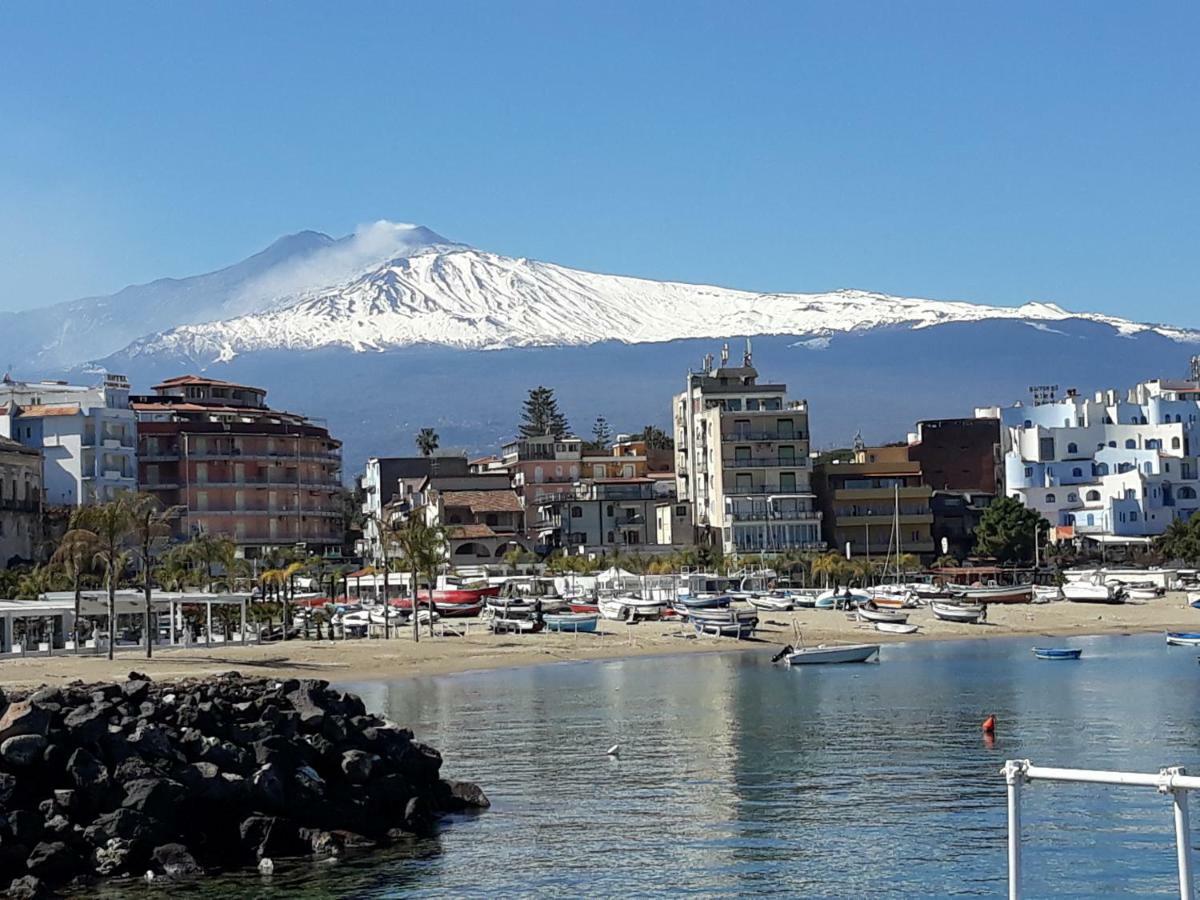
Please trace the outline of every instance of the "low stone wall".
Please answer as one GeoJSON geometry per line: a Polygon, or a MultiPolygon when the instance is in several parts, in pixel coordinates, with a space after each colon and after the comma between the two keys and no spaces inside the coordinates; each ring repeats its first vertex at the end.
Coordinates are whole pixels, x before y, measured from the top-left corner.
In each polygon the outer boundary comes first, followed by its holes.
{"type": "Polygon", "coordinates": [[[158,683],[134,672],[125,683],[77,684],[0,697],[0,880],[12,896],[37,896],[59,886],[85,884],[94,877],[153,874],[173,877],[255,864],[270,870],[273,858],[336,854],[348,848],[370,847],[431,828],[440,814],[487,807],[488,799],[476,785],[440,778],[441,754],[414,739],[412,733],[366,712],[360,697],[330,689],[325,681],[248,678],[232,673],[212,678],[158,683]]]}

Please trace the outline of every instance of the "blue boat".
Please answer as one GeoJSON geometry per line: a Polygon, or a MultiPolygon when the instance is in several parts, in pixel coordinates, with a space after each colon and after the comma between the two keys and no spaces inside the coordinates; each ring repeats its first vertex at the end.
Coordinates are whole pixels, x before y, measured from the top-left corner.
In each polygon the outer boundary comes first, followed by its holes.
{"type": "Polygon", "coordinates": [[[1168,644],[1174,645],[1191,646],[1200,646],[1200,632],[1167,632],[1166,640],[1168,644]]]}
{"type": "Polygon", "coordinates": [[[591,633],[597,630],[599,615],[592,613],[560,613],[556,614],[547,614],[543,617],[546,629],[558,632],[580,632],[591,633]]]}
{"type": "Polygon", "coordinates": [[[1072,660],[1079,659],[1083,650],[1079,648],[1038,648],[1034,647],[1033,652],[1037,659],[1050,660],[1072,660]]]}

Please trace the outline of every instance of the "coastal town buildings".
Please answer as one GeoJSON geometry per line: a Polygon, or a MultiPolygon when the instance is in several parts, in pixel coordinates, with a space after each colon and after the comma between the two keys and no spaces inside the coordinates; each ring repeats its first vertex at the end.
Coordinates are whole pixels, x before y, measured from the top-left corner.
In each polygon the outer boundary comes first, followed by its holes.
{"type": "Polygon", "coordinates": [[[41,534],[42,496],[42,458],[39,452],[7,438],[0,438],[0,568],[33,561],[40,555],[38,546],[41,534]]]}
{"type": "Polygon", "coordinates": [[[510,475],[512,487],[528,508],[533,508],[546,496],[557,494],[580,479],[583,473],[583,440],[573,436],[541,435],[514,439],[501,447],[499,465],[493,468],[504,470],[510,475]]]}
{"type": "Polygon", "coordinates": [[[435,471],[448,478],[470,475],[466,458],[460,455],[433,455],[401,457],[368,457],[363,473],[359,477],[359,487],[362,498],[363,536],[355,552],[369,560],[382,559],[382,546],[378,526],[383,521],[384,511],[400,495],[402,503],[400,507],[391,511],[392,516],[410,510],[414,501],[412,496],[435,471]]]}
{"type": "Polygon", "coordinates": [[[857,441],[850,461],[831,460],[815,466],[814,481],[822,506],[825,539],[834,550],[847,551],[851,557],[864,556],[882,559],[897,540],[895,528],[898,521],[901,552],[928,558],[935,554],[936,547],[933,536],[932,490],[923,481],[921,464],[910,459],[908,444],[868,447],[857,441]]]}
{"type": "Polygon", "coordinates": [[[690,506],[695,527],[702,537],[729,552],[767,552],[822,548],[820,514],[814,507],[809,454],[809,421],[807,401],[788,400],[786,384],[759,383],[748,344],[741,366],[730,366],[727,346],[722,352],[720,367],[713,368],[711,356],[706,359],[702,372],[687,375],[685,391],[673,398],[673,427],[675,444],[677,500],[690,506]]]}
{"type": "Polygon", "coordinates": [[[1200,381],[1153,380],[1139,384],[1123,394],[1112,390],[1084,396],[1070,389],[1063,398],[1044,398],[1038,403],[977,409],[977,417],[999,420],[1006,494],[1042,514],[1053,526],[1052,539],[1107,544],[1146,544],[1176,519],[1189,520],[1200,507],[1200,381]]]}
{"type": "Polygon", "coordinates": [[[305,416],[268,408],[264,389],[186,374],[155,385],[153,395],[135,396],[129,401],[138,421],[138,463],[141,489],[158,497],[165,507],[178,506],[183,512],[175,521],[175,537],[181,539],[201,533],[228,535],[243,556],[253,559],[272,547],[303,548],[306,553],[340,555],[344,536],[340,444],[322,424],[305,416]]]}
{"type": "Polygon", "coordinates": [[[597,478],[579,482],[560,494],[544,496],[539,504],[535,525],[539,547],[548,552],[563,549],[573,552],[593,553],[652,549],[661,544],[671,544],[675,531],[667,531],[665,543],[660,537],[658,511],[659,505],[670,506],[674,485],[663,480],[644,476],[621,478],[597,478]]]}
{"type": "Polygon", "coordinates": [[[120,492],[137,488],[136,442],[137,422],[129,400],[129,385],[125,376],[109,374],[98,386],[77,386],[58,381],[21,382],[6,375],[0,382],[0,435],[41,453],[44,504],[55,506],[74,507],[111,500],[120,492]]]}

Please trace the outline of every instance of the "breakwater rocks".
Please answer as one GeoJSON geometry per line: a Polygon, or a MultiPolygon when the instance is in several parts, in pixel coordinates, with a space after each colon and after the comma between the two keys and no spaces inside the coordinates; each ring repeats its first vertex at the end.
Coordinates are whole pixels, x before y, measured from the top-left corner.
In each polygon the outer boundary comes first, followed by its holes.
{"type": "Polygon", "coordinates": [[[412,733],[366,712],[360,697],[330,689],[325,681],[244,678],[235,673],[204,679],[159,683],[133,672],[125,683],[77,684],[0,697],[0,889],[25,898],[98,877],[134,875],[180,876],[258,864],[266,872],[275,858],[334,855],[352,848],[367,848],[431,828],[440,814],[487,807],[488,799],[476,785],[441,779],[441,754],[414,739],[412,733]]]}

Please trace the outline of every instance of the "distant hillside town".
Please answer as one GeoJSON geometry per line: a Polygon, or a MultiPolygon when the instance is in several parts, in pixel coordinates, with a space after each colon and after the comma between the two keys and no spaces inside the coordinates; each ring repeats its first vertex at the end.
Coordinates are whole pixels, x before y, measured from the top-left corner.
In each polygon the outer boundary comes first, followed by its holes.
{"type": "Polygon", "coordinates": [[[728,345],[681,377],[682,391],[669,399],[671,433],[652,425],[635,434],[614,434],[601,416],[585,438],[571,428],[549,387],[531,389],[513,438],[482,459],[444,450],[431,427],[415,435],[416,453],[370,456],[347,488],[340,443],[321,420],[268,407],[265,389],[189,374],[167,379],[138,395],[122,375],[110,374],[95,386],[4,378],[0,385],[0,562],[7,568],[44,564],[76,511],[138,491],[169,511],[168,544],[210,536],[229,542],[238,560],[263,560],[281,552],[353,566],[390,566],[392,535],[402,522],[418,519],[445,535],[444,561],[457,568],[634,554],[648,557],[687,554],[770,557],[827,552],[870,560],[896,551],[930,563],[960,563],[978,553],[976,530],[999,497],[1041,517],[1033,542],[1082,554],[1135,553],[1200,508],[1200,361],[1187,380],[1159,379],[1087,396],[1052,385],[1033,387],[1029,401],[976,410],[974,417],[917,421],[905,441],[875,447],[856,439],[842,450],[815,452],[811,438],[821,415],[782,384],[761,378],[748,343],[741,358],[731,362],[728,345]]]}

